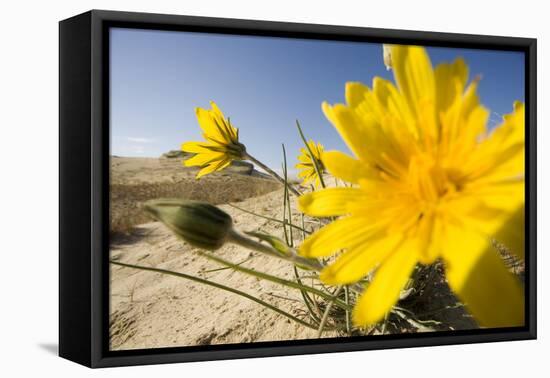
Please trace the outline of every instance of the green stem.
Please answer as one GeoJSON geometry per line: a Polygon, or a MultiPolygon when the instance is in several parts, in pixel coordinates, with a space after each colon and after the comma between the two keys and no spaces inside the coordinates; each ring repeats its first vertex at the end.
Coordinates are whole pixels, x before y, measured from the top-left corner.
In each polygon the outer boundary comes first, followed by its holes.
{"type": "Polygon", "coordinates": [[[267,172],[278,181],[283,185],[287,186],[288,188],[294,195],[299,196],[302,194],[292,186],[289,184],[285,183],[284,179],[274,171],[270,168],[249,154],[245,152],[244,159],[245,160],[249,160],[256,164],[267,172]]]}
{"type": "Polygon", "coordinates": [[[386,314],[384,318],[384,319],[382,327],[381,333],[383,336],[386,332],[388,320],[388,314],[386,314]]]}
{"type": "Polygon", "coordinates": [[[173,276],[183,278],[203,284],[215,287],[241,296],[255,302],[280,314],[302,325],[312,329],[317,329],[317,327],[294,316],[274,306],[251,295],[241,291],[221,284],[197,277],[185,274],[162,269],[122,263],[114,261],[110,261],[112,264],[130,268],[154,272],[173,276]]]}
{"type": "MultiPolygon", "coordinates": [[[[295,289],[313,293],[327,300],[333,300],[333,296],[315,288],[298,283],[271,275],[266,273],[247,268],[228,261],[208,252],[198,251],[199,254],[211,260],[240,272],[248,274],[264,280],[279,284],[288,287],[295,289]]],[[[352,308],[340,300],[335,304],[345,310],[347,310],[352,308]]]]}
{"type": "Polygon", "coordinates": [[[286,225],[301,231],[305,233],[310,234],[311,232],[306,230],[303,228],[288,222],[282,221],[279,219],[273,218],[259,214],[253,212],[242,208],[232,204],[226,204],[241,211],[261,218],[271,221],[286,225]]]}
{"type": "Polygon", "coordinates": [[[343,288],[343,286],[339,286],[334,293],[333,296],[332,300],[328,302],[319,326],[317,335],[319,339],[321,337],[326,323],[328,319],[329,313],[332,307],[332,306],[337,299],[337,297],[343,288]]]}
{"type": "MultiPolygon", "coordinates": [[[[294,247],[294,241],[292,227],[292,214],[290,202],[290,196],[288,190],[285,190],[284,199],[283,218],[285,218],[284,215],[288,208],[288,221],[290,225],[289,229],[290,243],[290,247],[294,247]]],[[[286,151],[283,143],[282,145],[284,164],[283,169],[284,175],[285,185],[288,189],[288,176],[286,151]]],[[[286,219],[282,219],[285,220],[286,222],[286,219]]]]}
{"type": "MultiPolygon", "coordinates": [[[[320,322],[320,312],[315,299],[308,295],[308,293],[302,290],[301,293],[305,303],[312,318],[317,324],[320,322]]],[[[301,216],[302,234],[302,240],[306,238],[305,228],[304,221],[304,215],[302,212],[301,216]]],[[[299,284],[302,284],[301,278],[299,274],[296,266],[294,266],[293,269],[296,279],[299,284]]]]}
{"type": "MultiPolygon", "coordinates": [[[[312,306],[313,300],[308,294],[304,289],[300,290],[303,300],[306,306],[313,321],[318,324],[320,320],[317,315],[317,313],[313,308],[312,306]]],[[[296,266],[294,266],[293,269],[296,279],[296,280],[299,284],[303,285],[299,275],[296,266]]]]}
{"type": "MultiPolygon", "coordinates": [[[[287,246],[290,253],[288,254],[283,254],[270,246],[256,241],[245,236],[233,229],[231,229],[228,234],[228,241],[235,243],[249,249],[255,250],[262,253],[291,262],[296,265],[319,272],[325,267],[318,260],[306,258],[299,255],[295,249],[287,246]]],[[[363,289],[362,285],[358,283],[349,286],[350,289],[359,294],[362,293],[363,289]]]]}
{"type": "MultiPolygon", "coordinates": [[[[345,310],[346,330],[349,336],[350,334],[351,336],[351,328],[350,313],[349,309],[347,309],[345,310]]],[[[349,295],[349,289],[346,285],[344,288],[345,298],[345,302],[349,307],[350,300],[349,295]]]]}
{"type": "MultiPolygon", "coordinates": [[[[233,267],[231,266],[225,266],[221,268],[212,269],[203,271],[205,273],[212,273],[225,270],[230,269],[233,267]]],[[[250,260],[250,257],[249,257],[244,260],[238,263],[233,264],[231,265],[239,266],[246,262],[250,260]]]]}
{"type": "Polygon", "coordinates": [[[283,254],[270,246],[256,241],[245,236],[232,229],[228,234],[228,240],[243,247],[251,249],[282,259],[289,261],[297,265],[303,266],[312,270],[319,271],[323,269],[323,265],[316,260],[305,258],[297,254],[296,250],[290,247],[289,246],[290,254],[283,254]]]}
{"type": "MultiPolygon", "coordinates": [[[[283,220],[283,224],[287,223],[286,216],[286,210],[288,194],[288,187],[286,171],[286,159],[282,166],[283,173],[284,177],[284,182],[283,203],[283,209],[282,214],[283,220]]],[[[284,224],[283,227],[284,236],[286,244],[292,247],[292,244],[290,243],[289,236],[287,230],[287,228],[284,224]]],[[[289,230],[292,234],[292,230],[290,227],[289,230]]],[[[284,154],[284,144],[283,146],[283,156],[284,154]]]]}

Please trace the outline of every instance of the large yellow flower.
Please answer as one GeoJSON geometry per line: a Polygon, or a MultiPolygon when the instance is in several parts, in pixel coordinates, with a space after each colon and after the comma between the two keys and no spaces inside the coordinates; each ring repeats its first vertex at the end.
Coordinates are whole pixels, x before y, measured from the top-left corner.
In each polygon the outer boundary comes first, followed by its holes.
{"type": "Polygon", "coordinates": [[[199,125],[203,131],[204,142],[187,142],[182,144],[181,149],[185,152],[194,153],[194,156],[184,161],[184,166],[200,166],[201,168],[196,177],[199,178],[207,174],[224,169],[234,160],[242,160],[245,155],[245,146],[239,142],[238,133],[238,129],[232,126],[214,102],[211,102],[211,110],[197,108],[196,113],[199,125]]]}
{"type": "Polygon", "coordinates": [[[391,60],[396,86],[389,81],[376,77],[371,88],[359,83],[346,83],[346,104],[323,105],[323,110],[356,157],[336,151],[325,152],[322,157],[327,170],[338,178],[357,184],[352,187],[324,189],[299,197],[299,207],[304,213],[319,217],[343,216],[306,239],[300,247],[301,254],[308,257],[323,257],[345,250],[338,258],[321,272],[321,280],[328,284],[347,284],[357,281],[375,269],[374,278],[358,300],[353,314],[356,325],[366,325],[380,321],[396,302],[416,263],[431,264],[442,258],[450,286],[482,327],[520,326],[524,324],[524,291],[522,285],[507,270],[492,243],[495,239],[503,243],[522,258],[524,247],[524,105],[516,102],[513,113],[505,116],[501,125],[490,132],[487,128],[489,111],[480,104],[476,93],[477,79],[468,84],[468,68],[462,59],[432,67],[429,57],[423,48],[415,46],[391,46],[391,60]]]}
{"type": "Polygon", "coordinates": [[[306,147],[300,149],[300,154],[298,157],[299,163],[295,165],[298,170],[298,177],[303,178],[303,184],[313,181],[314,184],[317,188],[320,184],[320,178],[316,171],[319,169],[322,175],[324,168],[321,158],[322,153],[324,152],[324,146],[320,143],[316,143],[312,140],[308,140],[308,144],[313,160],[308,150],[306,147]],[[317,168],[316,170],[315,164],[317,164],[317,168]]]}

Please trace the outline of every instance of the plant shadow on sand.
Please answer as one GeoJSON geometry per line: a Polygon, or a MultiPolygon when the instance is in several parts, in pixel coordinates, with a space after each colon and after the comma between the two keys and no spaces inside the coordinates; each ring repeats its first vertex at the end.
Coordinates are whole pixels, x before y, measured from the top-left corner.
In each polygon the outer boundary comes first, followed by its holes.
{"type": "Polygon", "coordinates": [[[138,225],[136,225],[131,227],[131,229],[127,232],[123,232],[115,233],[111,235],[110,244],[111,248],[118,248],[122,247],[126,245],[131,245],[136,243],[142,239],[146,238],[151,236],[152,230],[145,227],[138,225]]]}

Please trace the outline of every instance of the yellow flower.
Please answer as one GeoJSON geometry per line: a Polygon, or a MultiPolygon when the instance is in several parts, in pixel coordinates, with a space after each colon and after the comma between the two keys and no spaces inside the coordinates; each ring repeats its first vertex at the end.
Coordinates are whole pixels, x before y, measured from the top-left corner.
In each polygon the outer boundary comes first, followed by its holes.
{"type": "Polygon", "coordinates": [[[345,250],[338,258],[321,272],[321,280],[328,284],[346,284],[355,282],[374,270],[374,277],[356,303],[353,315],[355,324],[366,325],[379,322],[398,300],[399,294],[417,263],[431,264],[440,259],[444,262],[447,282],[482,327],[522,326],[524,322],[524,291],[522,285],[507,270],[492,243],[493,239],[503,243],[521,257],[524,251],[524,105],[516,102],[513,113],[505,116],[501,125],[490,132],[487,128],[489,111],[480,104],[476,92],[477,80],[468,83],[468,68],[462,59],[432,67],[429,57],[423,48],[415,46],[391,46],[391,65],[397,86],[386,80],[376,77],[371,88],[359,83],[346,83],[346,104],[323,105],[323,110],[356,157],[336,151],[325,152],[322,157],[326,169],[336,177],[357,185],[344,188],[328,188],[299,197],[299,207],[304,213],[318,217],[343,216],[305,239],[299,252],[306,257],[324,257],[345,250]]]}
{"type": "Polygon", "coordinates": [[[299,171],[297,176],[303,178],[303,184],[306,184],[312,180],[317,188],[320,184],[320,179],[315,167],[316,162],[321,174],[324,170],[324,167],[321,158],[322,153],[324,152],[324,146],[320,143],[316,143],[312,140],[308,140],[308,145],[311,152],[315,161],[312,160],[309,152],[307,148],[301,148],[300,151],[301,153],[298,157],[299,163],[295,166],[299,171]]]}
{"type": "Polygon", "coordinates": [[[207,174],[224,169],[234,160],[242,160],[246,152],[245,146],[239,142],[238,135],[238,129],[232,126],[214,102],[211,102],[211,110],[196,108],[196,113],[199,125],[203,131],[204,142],[187,142],[182,144],[181,148],[183,151],[195,154],[194,156],[184,161],[184,166],[198,166],[202,168],[195,177],[199,178],[207,174]]]}

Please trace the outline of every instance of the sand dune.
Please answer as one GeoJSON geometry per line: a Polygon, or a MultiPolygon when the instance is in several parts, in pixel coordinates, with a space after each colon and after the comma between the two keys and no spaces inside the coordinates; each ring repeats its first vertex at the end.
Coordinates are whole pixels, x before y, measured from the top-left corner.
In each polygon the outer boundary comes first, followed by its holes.
{"type": "Polygon", "coordinates": [[[264,194],[280,188],[281,185],[269,177],[253,169],[253,165],[246,163],[234,163],[224,171],[206,176],[198,180],[194,179],[198,169],[185,167],[181,163],[181,159],[111,157],[111,181],[110,185],[111,205],[111,233],[129,233],[133,227],[151,220],[141,209],[141,204],[146,200],[165,197],[184,198],[204,201],[214,204],[227,203],[233,201],[239,201],[264,194]]]}

